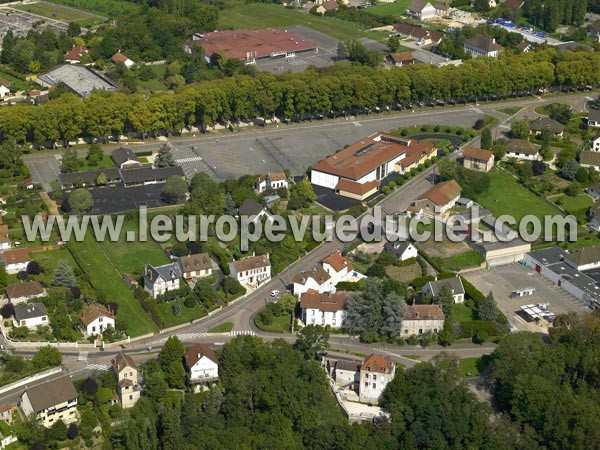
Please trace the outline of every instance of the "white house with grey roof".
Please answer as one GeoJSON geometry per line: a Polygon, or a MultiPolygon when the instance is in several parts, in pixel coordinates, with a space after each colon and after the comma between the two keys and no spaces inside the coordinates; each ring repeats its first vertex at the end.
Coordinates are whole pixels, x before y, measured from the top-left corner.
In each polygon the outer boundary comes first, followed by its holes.
{"type": "Polygon", "coordinates": [[[20,398],[19,405],[24,416],[28,417],[33,414],[44,427],[49,428],[60,419],[67,424],[74,422],[78,419],[77,405],[78,397],[76,390],[70,377],[68,375],[48,381],[43,382],[32,387],[26,387],[20,398]]]}
{"type": "Polygon", "coordinates": [[[491,39],[482,35],[475,35],[470,38],[465,40],[463,44],[464,50],[471,54],[474,58],[482,56],[496,58],[503,49],[501,45],[497,44],[495,38],[491,39]]]}
{"type": "Polygon", "coordinates": [[[424,295],[431,295],[432,298],[437,298],[444,287],[448,288],[454,299],[454,303],[463,303],[465,298],[465,290],[460,276],[453,277],[437,280],[430,281],[424,285],[422,291],[424,295]]]}
{"type": "Polygon", "coordinates": [[[139,159],[135,153],[131,149],[122,147],[112,152],[111,158],[115,164],[118,168],[123,169],[137,168],[141,167],[141,163],[139,159]]]}
{"type": "Polygon", "coordinates": [[[15,326],[19,327],[36,328],[45,325],[49,325],[48,314],[46,309],[43,303],[35,302],[37,303],[32,303],[16,305],[14,307],[14,320],[15,326]]]}
{"type": "Polygon", "coordinates": [[[155,267],[149,264],[146,264],[144,272],[144,290],[150,294],[154,298],[164,294],[169,291],[180,289],[180,283],[181,273],[178,265],[174,263],[164,265],[155,267]]]}
{"type": "Polygon", "coordinates": [[[416,247],[411,243],[407,241],[399,241],[391,242],[387,241],[384,246],[384,250],[391,254],[400,260],[405,261],[409,259],[416,258],[418,255],[418,251],[416,247]]]}

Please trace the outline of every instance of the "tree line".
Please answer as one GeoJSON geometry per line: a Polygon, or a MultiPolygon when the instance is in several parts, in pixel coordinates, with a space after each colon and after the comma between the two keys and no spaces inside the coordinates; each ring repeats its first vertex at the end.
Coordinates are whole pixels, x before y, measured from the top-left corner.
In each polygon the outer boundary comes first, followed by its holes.
{"type": "Polygon", "coordinates": [[[61,142],[65,145],[76,138],[87,137],[104,141],[128,132],[143,136],[177,133],[197,125],[202,129],[221,123],[231,123],[260,116],[267,118],[278,117],[302,120],[309,114],[339,114],[364,112],[366,108],[382,108],[430,99],[463,101],[490,96],[508,96],[517,92],[531,92],[557,85],[596,85],[600,75],[600,56],[592,52],[559,51],[553,48],[546,48],[536,52],[502,57],[497,60],[478,59],[466,61],[460,66],[437,67],[423,64],[385,70],[344,62],[322,69],[310,69],[303,73],[276,75],[261,72],[254,77],[242,75],[184,86],[172,93],[159,93],[146,97],[140,94],[128,95],[118,92],[96,92],[83,99],[71,94],[64,94],[40,106],[26,105],[11,106],[0,109],[0,137],[22,143],[31,142],[41,146],[61,142]]]}

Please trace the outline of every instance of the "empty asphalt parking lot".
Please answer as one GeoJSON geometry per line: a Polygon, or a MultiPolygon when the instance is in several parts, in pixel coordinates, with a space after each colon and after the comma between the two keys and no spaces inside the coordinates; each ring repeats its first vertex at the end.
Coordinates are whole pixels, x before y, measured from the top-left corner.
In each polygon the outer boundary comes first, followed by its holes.
{"type": "Polygon", "coordinates": [[[582,312],[590,310],[581,301],[557,286],[553,285],[549,280],[527,267],[517,264],[495,267],[490,270],[481,270],[463,274],[464,278],[473,284],[485,295],[492,291],[499,308],[504,312],[513,328],[519,330],[531,331],[531,327],[520,317],[516,313],[523,305],[535,303],[548,303],[551,311],[557,314],[571,311],[582,312]],[[535,295],[517,298],[510,298],[510,294],[516,289],[535,288],[535,295]]]}

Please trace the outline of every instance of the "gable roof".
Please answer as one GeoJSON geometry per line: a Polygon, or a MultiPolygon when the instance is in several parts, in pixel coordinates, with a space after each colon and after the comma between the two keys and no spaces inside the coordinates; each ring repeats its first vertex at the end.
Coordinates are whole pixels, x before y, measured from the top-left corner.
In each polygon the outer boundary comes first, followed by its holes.
{"type": "Polygon", "coordinates": [[[341,291],[333,293],[320,293],[317,291],[310,289],[302,295],[300,301],[300,305],[302,309],[316,309],[322,311],[334,312],[344,310],[348,300],[350,297],[350,293],[341,291]]]}
{"type": "Polygon", "coordinates": [[[339,5],[338,4],[336,0],[329,0],[324,2],[320,5],[328,11],[337,9],[339,5]]]}
{"type": "Polygon", "coordinates": [[[529,48],[531,48],[531,44],[530,43],[526,41],[523,41],[519,43],[514,46],[519,50],[523,52],[529,48]]]}
{"type": "Polygon", "coordinates": [[[564,129],[564,125],[557,121],[549,117],[540,117],[533,121],[530,126],[530,130],[535,131],[542,131],[546,129],[550,130],[552,132],[557,134],[562,133],[564,129]]]}
{"type": "Polygon", "coordinates": [[[580,164],[595,166],[600,166],[600,152],[588,151],[582,151],[580,154],[580,164]]]}
{"type": "Polygon", "coordinates": [[[506,149],[507,153],[523,153],[529,155],[534,155],[538,153],[538,149],[530,142],[524,139],[511,139],[506,145],[506,149]]]}
{"type": "Polygon", "coordinates": [[[262,175],[258,177],[257,182],[258,183],[260,183],[267,180],[268,178],[271,182],[276,181],[282,181],[287,179],[287,178],[284,172],[269,172],[266,174],[262,175]]]}
{"type": "Polygon", "coordinates": [[[122,147],[112,152],[111,157],[114,163],[119,167],[124,163],[128,161],[134,161],[140,163],[139,159],[135,153],[131,149],[122,147]]]}
{"type": "Polygon", "coordinates": [[[378,180],[373,180],[368,182],[362,183],[344,178],[339,178],[339,180],[335,188],[335,189],[340,191],[347,192],[359,195],[364,195],[373,190],[378,188],[380,184],[378,180]]]}
{"type": "Polygon", "coordinates": [[[81,57],[89,52],[87,48],[85,46],[81,45],[74,45],[73,48],[65,53],[64,58],[67,61],[80,61],[81,57]]]}
{"type": "Polygon", "coordinates": [[[37,303],[32,303],[16,305],[14,307],[14,316],[17,322],[24,320],[38,317],[47,316],[47,311],[43,303],[35,302],[37,303]]]}
{"type": "Polygon", "coordinates": [[[114,319],[115,315],[113,311],[108,307],[104,305],[97,303],[92,303],[81,312],[80,317],[83,323],[87,326],[95,320],[101,317],[105,317],[114,319]]]}
{"type": "Polygon", "coordinates": [[[588,120],[592,120],[598,122],[600,122],[600,109],[590,109],[588,113],[588,120]]]}
{"type": "Polygon", "coordinates": [[[120,52],[116,52],[111,58],[111,60],[115,63],[121,62],[124,63],[129,60],[130,61],[132,61],[128,57],[120,52]]]}
{"type": "Polygon", "coordinates": [[[120,170],[121,178],[124,183],[150,182],[169,178],[172,176],[177,176],[184,177],[185,175],[181,166],[173,166],[175,167],[153,168],[139,168],[127,170],[120,170]]]}
{"type": "Polygon", "coordinates": [[[163,278],[166,282],[174,278],[176,279],[181,277],[178,264],[170,263],[160,266],[153,266],[149,264],[146,264],[144,276],[145,279],[154,284],[158,278],[163,278]]]}
{"type": "Polygon", "coordinates": [[[412,12],[420,13],[428,4],[431,5],[428,1],[424,0],[412,0],[409,4],[407,9],[412,12]]]}
{"type": "Polygon", "coordinates": [[[364,360],[361,366],[361,370],[366,371],[387,374],[391,374],[395,366],[391,358],[380,355],[371,354],[364,360]]]}
{"type": "Polygon", "coordinates": [[[212,261],[208,253],[199,253],[180,257],[179,260],[183,273],[194,271],[201,270],[206,270],[212,268],[212,261]]]}
{"type": "Polygon", "coordinates": [[[205,345],[201,344],[197,344],[185,351],[184,358],[187,366],[190,370],[202,357],[206,357],[218,365],[218,360],[214,352],[210,348],[205,345]]]}
{"type": "Polygon", "coordinates": [[[427,283],[429,286],[433,297],[436,297],[438,295],[442,288],[447,287],[449,288],[453,295],[457,295],[465,293],[464,287],[460,276],[456,276],[449,278],[431,281],[427,283]]]}
{"type": "Polygon", "coordinates": [[[478,34],[464,41],[464,45],[482,51],[480,52],[489,53],[496,51],[500,51],[503,50],[503,47],[495,42],[496,41],[485,36],[478,34]]]}
{"type": "Polygon", "coordinates": [[[137,366],[132,358],[128,355],[122,352],[114,357],[111,362],[114,368],[116,369],[117,373],[120,373],[123,369],[127,367],[131,367],[137,370],[137,366]]]}
{"type": "Polygon", "coordinates": [[[302,272],[295,274],[293,278],[293,282],[303,285],[311,278],[317,282],[317,284],[322,285],[330,279],[331,277],[327,271],[321,266],[316,266],[311,269],[307,271],[302,272]]]}
{"type": "Polygon", "coordinates": [[[259,268],[270,267],[270,263],[268,255],[259,255],[255,256],[251,256],[240,259],[231,263],[235,269],[236,273],[244,272],[253,269],[259,268]]]}
{"type": "Polygon", "coordinates": [[[576,266],[580,266],[600,262],[600,244],[595,246],[585,247],[571,253],[565,258],[576,266]]]}
{"type": "Polygon", "coordinates": [[[8,298],[11,299],[23,297],[35,296],[40,295],[44,293],[44,289],[42,285],[37,281],[29,281],[27,282],[6,286],[5,290],[8,298]]]}
{"type": "Polygon", "coordinates": [[[404,52],[396,53],[388,55],[388,57],[395,63],[414,61],[415,59],[412,52],[408,51],[404,52]]]}
{"type": "Polygon", "coordinates": [[[404,254],[407,249],[412,246],[412,243],[408,241],[386,241],[384,245],[384,249],[389,252],[400,256],[404,254]]]}
{"type": "Polygon", "coordinates": [[[28,249],[21,248],[23,249],[13,249],[7,250],[2,253],[2,257],[6,265],[13,264],[25,263],[30,261],[30,253],[28,249]]]}
{"type": "Polygon", "coordinates": [[[56,405],[72,400],[77,399],[77,393],[70,376],[65,376],[44,382],[32,387],[26,387],[23,395],[26,393],[35,413],[38,413],[56,405]]]}
{"type": "Polygon", "coordinates": [[[404,320],[427,320],[432,319],[445,320],[445,316],[442,309],[440,305],[407,305],[403,317],[404,320]]]}
{"type": "Polygon", "coordinates": [[[331,265],[336,272],[339,272],[345,268],[349,271],[353,270],[353,267],[349,260],[346,258],[339,251],[331,254],[327,257],[320,261],[323,264],[327,264],[331,265]]]}
{"type": "Polygon", "coordinates": [[[441,32],[434,30],[429,30],[425,28],[404,23],[396,23],[394,26],[395,31],[399,34],[405,36],[420,39],[418,40],[429,38],[433,42],[437,42],[441,40],[443,36],[441,32]]]}
{"type": "Polygon", "coordinates": [[[456,181],[452,179],[438,184],[433,187],[425,193],[418,198],[423,199],[427,198],[437,205],[442,206],[447,204],[453,199],[460,195],[462,189],[456,181]]]}
{"type": "Polygon", "coordinates": [[[493,156],[493,152],[476,147],[468,146],[463,149],[463,154],[465,158],[473,159],[488,162],[493,156]]]}
{"type": "Polygon", "coordinates": [[[251,217],[259,215],[264,209],[262,205],[252,198],[247,198],[240,206],[238,210],[240,216],[243,215],[251,217]]]}

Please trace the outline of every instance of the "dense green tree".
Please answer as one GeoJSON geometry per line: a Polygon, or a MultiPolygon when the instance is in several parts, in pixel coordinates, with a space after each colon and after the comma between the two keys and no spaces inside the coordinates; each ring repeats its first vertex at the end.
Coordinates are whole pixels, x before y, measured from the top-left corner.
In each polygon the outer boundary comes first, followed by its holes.
{"type": "Polygon", "coordinates": [[[295,348],[303,353],[307,359],[315,357],[316,353],[326,350],[329,346],[329,331],[325,328],[318,325],[312,325],[312,324],[304,327],[299,331],[297,339],[294,345],[295,348]]]}
{"type": "Polygon", "coordinates": [[[80,162],[76,150],[72,148],[67,148],[63,153],[61,167],[62,171],[68,173],[73,172],[77,172],[80,167],[80,162]]]}
{"type": "Polygon", "coordinates": [[[62,356],[60,352],[54,347],[50,346],[45,346],[39,348],[32,358],[32,362],[33,366],[37,371],[41,371],[48,368],[61,366],[62,360],[62,356]]]}
{"type": "Polygon", "coordinates": [[[525,119],[513,119],[511,122],[511,136],[514,138],[523,139],[527,139],[529,134],[530,126],[529,120],[525,119]]]}
{"type": "Polygon", "coordinates": [[[76,280],[72,268],[68,264],[66,260],[60,259],[58,262],[54,273],[54,277],[52,283],[53,286],[59,286],[68,288],[76,285],[76,280]]]}
{"type": "Polygon", "coordinates": [[[168,338],[159,355],[159,359],[164,378],[169,387],[181,389],[185,387],[185,371],[183,365],[183,357],[185,350],[185,348],[177,336],[173,336],[168,338]]]}
{"type": "Polygon", "coordinates": [[[482,130],[481,137],[481,148],[487,150],[491,149],[493,144],[491,131],[489,127],[487,127],[482,130]]]}
{"type": "Polygon", "coordinates": [[[171,176],[166,182],[161,191],[161,198],[168,203],[173,204],[179,203],[183,201],[188,191],[188,184],[182,177],[178,176],[171,176]]]}
{"type": "Polygon", "coordinates": [[[93,198],[91,194],[88,190],[83,188],[79,188],[71,192],[68,197],[68,202],[69,210],[75,213],[84,213],[90,210],[93,205],[93,198]]]}
{"type": "Polygon", "coordinates": [[[176,164],[173,158],[172,152],[172,148],[171,144],[167,142],[161,145],[159,149],[158,153],[154,161],[154,165],[159,168],[176,166],[176,164]]]}

